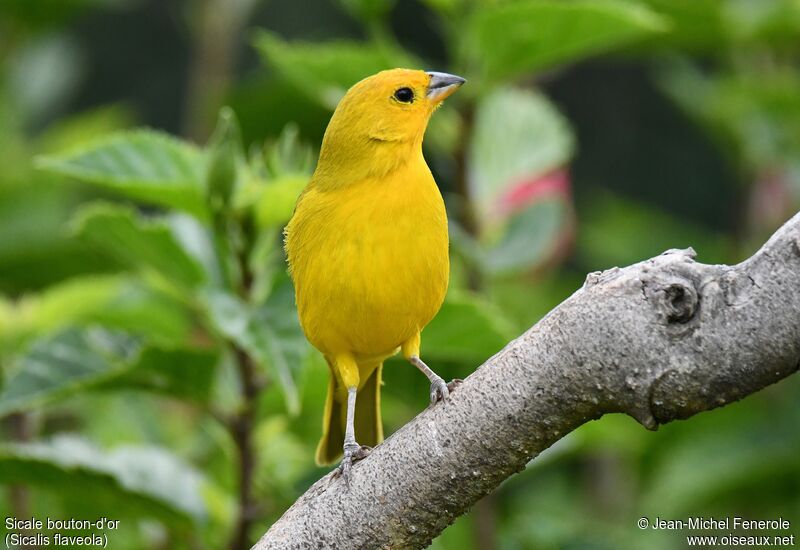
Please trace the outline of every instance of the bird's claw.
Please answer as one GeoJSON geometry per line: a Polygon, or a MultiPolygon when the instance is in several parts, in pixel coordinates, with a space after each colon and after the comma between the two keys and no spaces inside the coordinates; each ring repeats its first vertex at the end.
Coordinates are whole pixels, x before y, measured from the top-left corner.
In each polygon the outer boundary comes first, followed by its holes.
{"type": "Polygon", "coordinates": [[[439,401],[446,401],[449,396],[449,389],[447,385],[443,379],[438,377],[432,381],[430,389],[430,402],[432,405],[439,401]]]}
{"type": "Polygon", "coordinates": [[[463,379],[456,379],[458,378],[451,380],[447,385],[448,390],[452,393],[453,391],[463,383],[463,379]]]}
{"type": "Polygon", "coordinates": [[[430,400],[431,406],[439,401],[445,401],[448,399],[450,391],[446,382],[441,377],[437,377],[432,380],[430,388],[430,400]]]}
{"type": "Polygon", "coordinates": [[[447,383],[440,377],[438,377],[432,381],[430,391],[430,403],[433,405],[440,401],[448,401],[450,394],[464,381],[460,379],[453,379],[451,382],[447,383]]]}
{"type": "Polygon", "coordinates": [[[359,445],[357,442],[352,444],[345,444],[344,449],[344,456],[340,465],[338,468],[338,475],[344,478],[346,484],[349,486],[351,468],[354,463],[367,457],[371,451],[371,447],[359,445]]]}

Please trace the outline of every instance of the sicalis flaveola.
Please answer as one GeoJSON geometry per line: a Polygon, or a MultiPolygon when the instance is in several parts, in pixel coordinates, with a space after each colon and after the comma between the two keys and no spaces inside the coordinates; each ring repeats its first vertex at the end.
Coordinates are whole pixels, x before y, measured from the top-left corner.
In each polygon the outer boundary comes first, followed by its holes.
{"type": "Polygon", "coordinates": [[[448,385],[419,358],[420,332],[440,309],[448,284],[449,268],[447,219],[442,197],[422,154],[422,139],[430,116],[443,100],[465,82],[460,76],[416,70],[396,69],[381,72],[356,83],[339,102],[325,133],[316,170],[299,200],[285,233],[285,243],[301,324],[309,341],[324,354],[331,370],[323,421],[323,434],[315,456],[319,464],[333,463],[344,451],[343,470],[346,475],[353,461],[365,455],[368,449],[356,442],[374,446],[384,438],[379,410],[382,362],[399,350],[431,380],[431,401],[448,398],[448,385]]]}

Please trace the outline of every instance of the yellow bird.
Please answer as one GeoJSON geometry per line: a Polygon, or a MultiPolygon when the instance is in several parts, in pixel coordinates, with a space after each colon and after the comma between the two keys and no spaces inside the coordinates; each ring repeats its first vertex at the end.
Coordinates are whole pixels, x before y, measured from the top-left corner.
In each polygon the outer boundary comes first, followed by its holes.
{"type": "Polygon", "coordinates": [[[339,102],[325,133],[316,170],[299,199],[285,233],[285,243],[301,324],[309,341],[324,355],[331,370],[323,421],[323,434],[316,452],[317,464],[334,463],[343,452],[342,471],[347,475],[351,464],[384,438],[379,409],[382,362],[399,351],[431,380],[431,402],[448,398],[449,386],[420,359],[420,332],[440,309],[448,286],[449,270],[447,219],[443,200],[422,153],[422,140],[429,118],[440,103],[466,81],[461,77],[442,73],[393,68],[357,82],[339,102]]]}

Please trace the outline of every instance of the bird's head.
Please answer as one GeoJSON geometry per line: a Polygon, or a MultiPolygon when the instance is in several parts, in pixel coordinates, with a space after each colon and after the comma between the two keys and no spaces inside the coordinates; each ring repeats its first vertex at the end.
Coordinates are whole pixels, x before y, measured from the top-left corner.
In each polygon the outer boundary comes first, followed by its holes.
{"type": "Polygon", "coordinates": [[[320,164],[328,160],[342,163],[342,158],[356,163],[375,155],[402,155],[420,146],[429,118],[435,109],[465,82],[464,78],[444,73],[404,69],[393,69],[380,72],[364,79],[352,86],[339,103],[325,133],[320,158],[320,164]]]}

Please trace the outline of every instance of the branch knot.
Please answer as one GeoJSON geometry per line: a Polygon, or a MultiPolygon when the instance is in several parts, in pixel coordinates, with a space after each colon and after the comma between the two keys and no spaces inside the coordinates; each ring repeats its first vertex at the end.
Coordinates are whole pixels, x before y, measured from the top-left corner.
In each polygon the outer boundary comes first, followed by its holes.
{"type": "Polygon", "coordinates": [[[669,323],[686,323],[693,317],[698,305],[698,297],[694,288],[680,283],[672,283],[661,291],[663,294],[663,306],[666,312],[666,318],[669,323]]]}
{"type": "Polygon", "coordinates": [[[658,278],[642,279],[643,289],[646,299],[650,301],[655,308],[658,315],[665,324],[685,324],[693,318],[699,306],[699,296],[693,284],[686,279],[674,277],[664,280],[658,278]]]}

